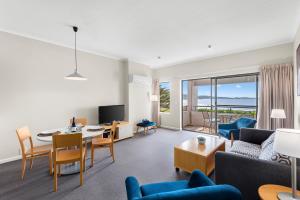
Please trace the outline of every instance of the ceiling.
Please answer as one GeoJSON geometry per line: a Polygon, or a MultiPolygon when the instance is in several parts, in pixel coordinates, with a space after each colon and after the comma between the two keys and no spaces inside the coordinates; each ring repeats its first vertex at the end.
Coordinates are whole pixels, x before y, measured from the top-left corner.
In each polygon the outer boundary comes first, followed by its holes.
{"type": "Polygon", "coordinates": [[[201,59],[238,52],[292,42],[300,21],[300,0],[295,0],[84,0],[0,0],[0,30],[73,48],[74,38],[71,25],[79,25],[78,40],[78,48],[90,52],[119,59],[127,59],[154,67],[162,67],[197,59],[201,59]],[[213,45],[209,50],[208,45],[213,45]]]}

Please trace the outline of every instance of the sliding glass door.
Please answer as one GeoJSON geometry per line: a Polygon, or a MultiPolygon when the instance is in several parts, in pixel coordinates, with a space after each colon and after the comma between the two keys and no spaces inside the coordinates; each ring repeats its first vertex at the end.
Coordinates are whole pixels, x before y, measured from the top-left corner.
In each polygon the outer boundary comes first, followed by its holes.
{"type": "Polygon", "coordinates": [[[182,112],[183,126],[186,130],[201,132],[202,131],[208,132],[212,132],[214,127],[210,121],[214,116],[213,112],[215,100],[214,102],[212,79],[208,79],[187,80],[182,82],[183,106],[182,112]]]}
{"type": "Polygon", "coordinates": [[[247,117],[256,118],[257,104],[257,90],[258,74],[244,74],[246,75],[229,76],[200,79],[186,80],[182,81],[182,123],[183,129],[193,131],[213,134],[217,133],[217,128],[219,123],[229,123],[241,117],[247,117]]]}

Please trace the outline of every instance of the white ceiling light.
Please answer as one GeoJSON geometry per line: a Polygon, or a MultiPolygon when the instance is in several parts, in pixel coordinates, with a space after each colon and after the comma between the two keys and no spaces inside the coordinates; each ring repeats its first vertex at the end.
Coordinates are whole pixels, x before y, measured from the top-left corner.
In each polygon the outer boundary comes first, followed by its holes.
{"type": "Polygon", "coordinates": [[[73,25],[73,29],[75,34],[75,69],[73,73],[67,76],[65,76],[65,79],[72,80],[87,80],[87,78],[78,73],[77,58],[77,51],[76,38],[76,34],[78,30],[78,27],[74,26],[73,25]]]}

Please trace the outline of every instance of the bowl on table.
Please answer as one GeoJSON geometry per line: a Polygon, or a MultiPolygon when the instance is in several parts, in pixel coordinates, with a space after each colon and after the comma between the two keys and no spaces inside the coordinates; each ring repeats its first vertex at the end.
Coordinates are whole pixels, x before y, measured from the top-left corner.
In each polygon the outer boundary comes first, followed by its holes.
{"type": "Polygon", "coordinates": [[[197,139],[198,139],[198,143],[201,144],[205,144],[206,138],[202,136],[198,136],[197,139]]]}

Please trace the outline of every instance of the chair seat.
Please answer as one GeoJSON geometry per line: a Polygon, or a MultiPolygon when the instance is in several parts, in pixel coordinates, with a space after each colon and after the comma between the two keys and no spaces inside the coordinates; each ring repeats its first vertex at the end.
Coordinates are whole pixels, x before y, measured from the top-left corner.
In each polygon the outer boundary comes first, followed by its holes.
{"type": "Polygon", "coordinates": [[[92,144],[95,145],[105,145],[113,143],[112,142],[111,138],[93,138],[92,140],[92,144]]]}
{"type": "Polygon", "coordinates": [[[188,183],[188,181],[183,180],[183,181],[165,182],[160,183],[148,184],[141,186],[141,191],[143,196],[146,196],[159,193],[163,193],[168,192],[185,189],[189,188],[188,183]]]}
{"type": "MultiPolygon", "coordinates": [[[[66,163],[71,162],[77,160],[79,161],[80,159],[80,149],[73,149],[69,150],[58,150],[56,156],[56,162],[59,163],[65,162],[66,163]]],[[[83,148],[82,151],[83,154],[82,159],[84,159],[85,152],[85,148],[83,148]]]]}
{"type": "MultiPolygon", "coordinates": [[[[47,145],[37,146],[33,147],[33,155],[37,155],[46,154],[52,151],[52,145],[50,144],[51,145],[47,145]]],[[[26,155],[31,155],[31,148],[27,150],[26,155]]]]}
{"type": "Polygon", "coordinates": [[[218,132],[220,135],[228,139],[231,139],[231,133],[233,133],[234,139],[238,139],[239,135],[239,130],[237,129],[232,129],[234,130],[228,129],[219,129],[218,132]]]}
{"type": "Polygon", "coordinates": [[[149,122],[145,123],[138,123],[137,126],[141,127],[145,127],[156,126],[156,123],[154,122],[149,122]]]}

